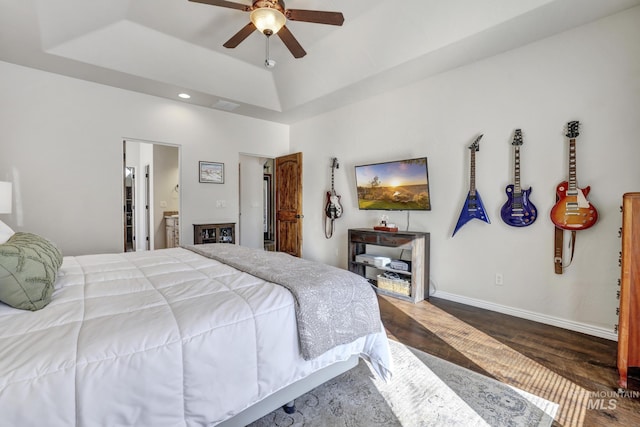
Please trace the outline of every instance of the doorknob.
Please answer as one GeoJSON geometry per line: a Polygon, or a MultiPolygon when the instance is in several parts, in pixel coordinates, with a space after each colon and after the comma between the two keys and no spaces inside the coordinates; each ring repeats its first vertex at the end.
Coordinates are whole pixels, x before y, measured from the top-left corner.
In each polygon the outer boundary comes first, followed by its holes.
{"type": "Polygon", "coordinates": [[[303,216],[305,215],[300,214],[296,214],[295,217],[296,218],[300,219],[305,217],[303,216]]]}

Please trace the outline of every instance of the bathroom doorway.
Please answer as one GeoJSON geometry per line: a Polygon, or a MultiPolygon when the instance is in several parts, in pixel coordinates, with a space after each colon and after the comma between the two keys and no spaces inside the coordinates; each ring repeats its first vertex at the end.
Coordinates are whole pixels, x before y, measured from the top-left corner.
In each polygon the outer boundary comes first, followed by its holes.
{"type": "Polygon", "coordinates": [[[124,180],[123,200],[124,204],[124,251],[142,251],[176,246],[179,242],[179,218],[181,202],[180,193],[180,147],[162,143],[134,140],[123,140],[124,180]]]}

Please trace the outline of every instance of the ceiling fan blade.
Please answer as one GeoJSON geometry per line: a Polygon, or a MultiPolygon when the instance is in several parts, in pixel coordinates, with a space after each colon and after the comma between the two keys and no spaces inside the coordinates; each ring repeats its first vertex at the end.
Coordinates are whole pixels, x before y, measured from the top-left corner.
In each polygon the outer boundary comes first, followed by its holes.
{"type": "Polygon", "coordinates": [[[227,48],[234,48],[236,47],[249,36],[252,32],[256,30],[255,25],[251,22],[250,22],[226,42],[222,45],[227,48]]]}
{"type": "Polygon", "coordinates": [[[299,21],[342,26],[344,22],[344,15],[340,12],[334,12],[310,10],[294,9],[287,9],[285,14],[287,18],[293,21],[299,21]]]}
{"type": "Polygon", "coordinates": [[[246,11],[248,11],[249,6],[242,4],[232,2],[223,0],[190,0],[188,1],[199,3],[206,4],[214,6],[218,6],[246,11]]]}
{"type": "Polygon", "coordinates": [[[286,26],[283,26],[278,32],[277,34],[295,58],[300,58],[305,56],[306,52],[286,26]]]}

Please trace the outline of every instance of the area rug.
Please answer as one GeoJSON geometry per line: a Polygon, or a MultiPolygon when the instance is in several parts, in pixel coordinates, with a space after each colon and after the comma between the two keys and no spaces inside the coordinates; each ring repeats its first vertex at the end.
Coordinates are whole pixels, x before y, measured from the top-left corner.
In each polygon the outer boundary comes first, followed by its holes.
{"type": "Polygon", "coordinates": [[[528,426],[545,427],[552,424],[559,405],[399,343],[391,340],[390,344],[394,363],[392,380],[387,383],[377,378],[367,363],[361,360],[358,366],[295,400],[296,412],[290,415],[279,409],[254,422],[251,427],[279,426],[334,427],[342,426],[349,427],[402,426],[406,427],[451,426],[467,427],[482,426],[500,427],[505,426],[528,426]]]}

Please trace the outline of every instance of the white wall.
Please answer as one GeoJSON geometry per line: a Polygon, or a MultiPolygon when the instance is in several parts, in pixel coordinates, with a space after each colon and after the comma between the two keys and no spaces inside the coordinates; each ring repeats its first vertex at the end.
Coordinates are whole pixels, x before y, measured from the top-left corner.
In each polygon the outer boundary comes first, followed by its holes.
{"type": "MultiPolygon", "coordinates": [[[[626,12],[423,81],[401,89],[291,126],[291,151],[302,151],[306,160],[304,167],[304,257],[346,267],[347,228],[372,227],[382,212],[357,211],[353,165],[422,156],[428,157],[433,211],[410,214],[410,230],[431,232],[431,281],[441,295],[521,314],[613,339],[620,242],[616,234],[621,224],[620,207],[623,193],[640,190],[639,145],[640,130],[640,6],[626,12]],[[600,212],[599,222],[592,228],[578,233],[574,262],[562,276],[553,272],[553,227],[548,214],[555,201],[555,186],[568,177],[567,143],[563,128],[569,120],[580,120],[583,125],[577,144],[578,186],[592,185],[591,200],[600,212]],[[511,228],[500,221],[500,208],[505,201],[504,187],[512,181],[513,166],[511,142],[514,128],[523,128],[524,142],[522,149],[522,186],[534,188],[531,196],[540,211],[540,219],[529,228],[511,228]],[[492,223],[473,220],[452,239],[451,235],[469,187],[469,146],[479,133],[485,133],[477,157],[476,182],[492,223]],[[336,171],[335,184],[346,213],[337,221],[334,237],[327,241],[323,234],[323,209],[326,191],[330,188],[330,157],[339,158],[342,167],[336,171]],[[495,273],[503,273],[504,286],[495,286],[495,273]]],[[[389,213],[390,221],[406,228],[407,213],[389,213]]]]}
{"type": "Polygon", "coordinates": [[[14,182],[14,214],[3,216],[3,220],[14,229],[33,232],[49,238],[58,244],[65,255],[122,251],[122,140],[127,139],[173,144],[182,146],[180,187],[182,196],[181,241],[187,243],[194,241],[192,223],[238,221],[238,166],[239,152],[275,157],[289,152],[288,126],[249,118],[109,87],[7,63],[0,62],[0,112],[0,128],[2,132],[0,147],[0,178],[14,182]],[[200,160],[225,162],[225,184],[198,183],[198,164],[200,160]],[[216,208],[216,200],[226,200],[226,207],[216,208]]]}

